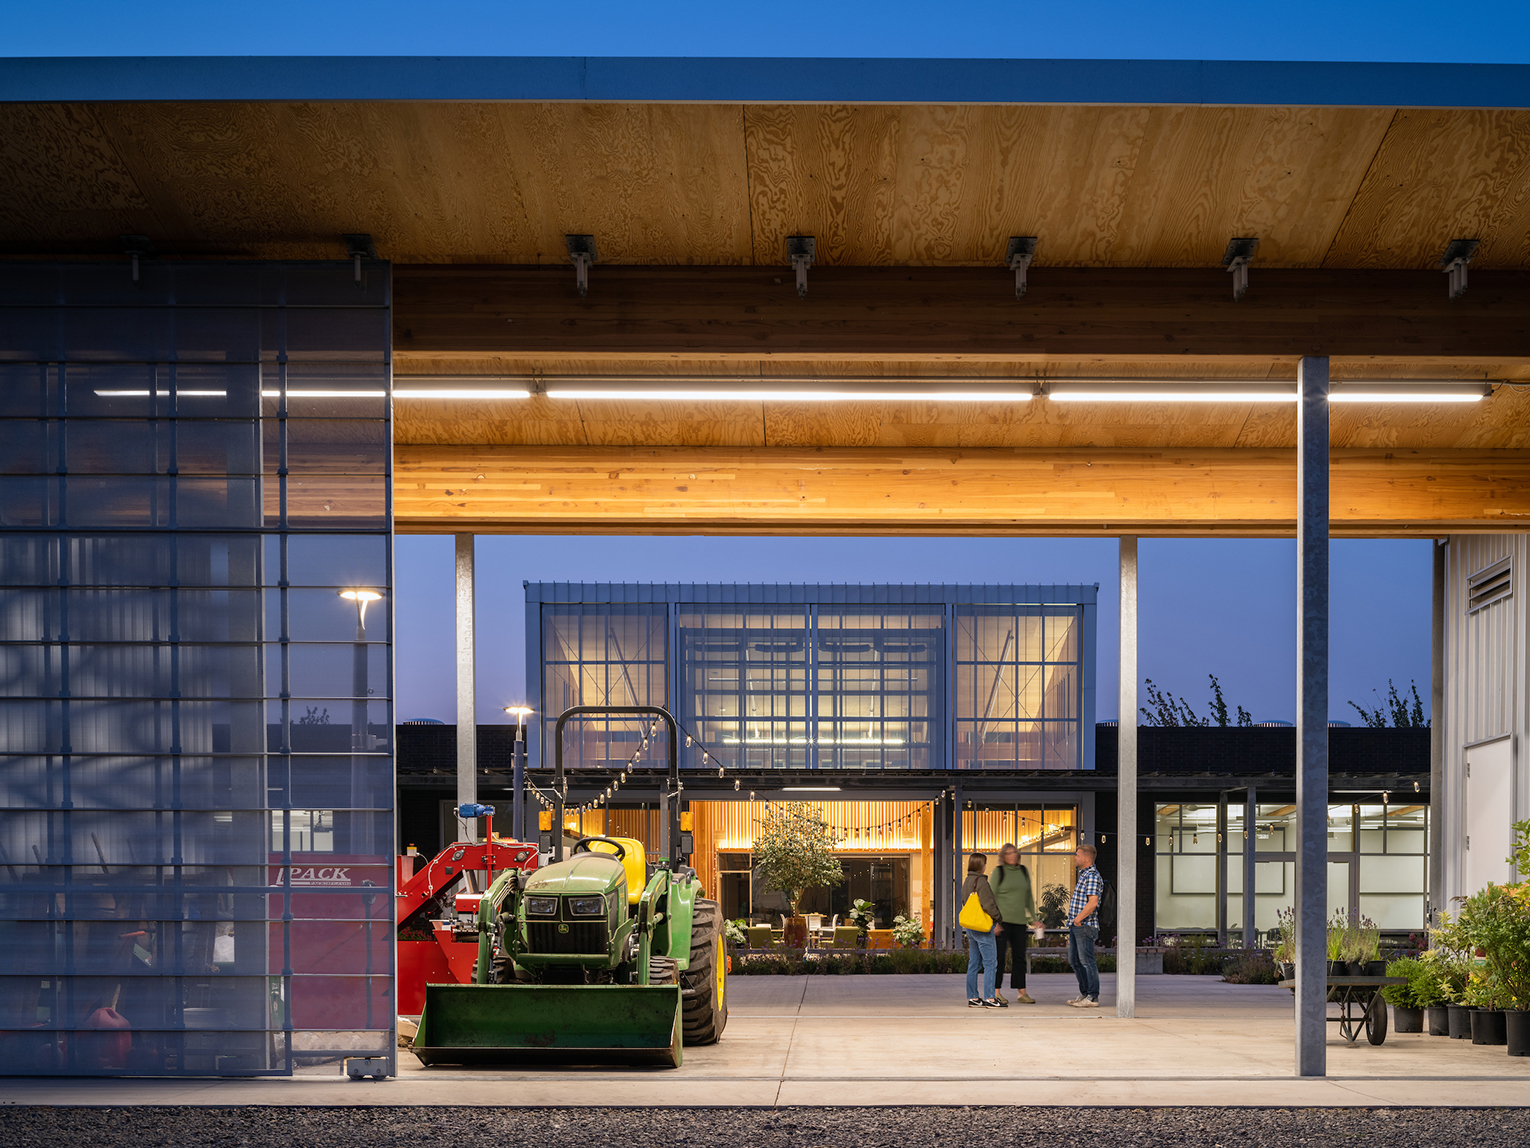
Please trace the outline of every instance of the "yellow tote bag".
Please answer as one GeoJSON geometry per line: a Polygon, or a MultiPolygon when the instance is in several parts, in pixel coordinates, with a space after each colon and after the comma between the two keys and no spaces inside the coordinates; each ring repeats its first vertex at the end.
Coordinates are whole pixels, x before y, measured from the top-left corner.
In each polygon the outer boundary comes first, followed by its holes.
{"type": "Polygon", "coordinates": [[[977,893],[973,892],[969,896],[959,915],[958,922],[962,927],[972,929],[979,932],[991,932],[995,922],[982,906],[977,893]]]}

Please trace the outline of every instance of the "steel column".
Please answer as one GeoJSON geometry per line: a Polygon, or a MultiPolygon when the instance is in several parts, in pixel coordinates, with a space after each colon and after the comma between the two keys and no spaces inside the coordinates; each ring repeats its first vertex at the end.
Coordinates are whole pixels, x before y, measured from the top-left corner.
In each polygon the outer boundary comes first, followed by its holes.
{"type": "Polygon", "coordinates": [[[1117,868],[1117,1017],[1134,1018],[1137,928],[1138,757],[1137,753],[1138,669],[1138,546],[1136,537],[1119,538],[1119,676],[1117,868]]]}
{"type": "Polygon", "coordinates": [[[1226,949],[1228,942],[1228,820],[1229,799],[1227,791],[1218,794],[1216,821],[1216,920],[1219,948],[1226,949]]]}
{"type": "Polygon", "coordinates": [[[1443,753],[1445,616],[1447,540],[1437,541],[1433,549],[1433,571],[1430,704],[1430,790],[1427,814],[1429,828],[1428,857],[1429,923],[1434,923],[1434,915],[1444,904],[1444,819],[1440,814],[1445,790],[1443,753]]]}
{"type": "Polygon", "coordinates": [[[1257,791],[1251,784],[1246,791],[1244,810],[1243,897],[1243,949],[1251,949],[1258,947],[1257,940],[1256,905],[1257,791]]]}
{"type": "MultiPolygon", "coordinates": [[[[457,804],[477,804],[475,621],[475,537],[471,534],[456,534],[455,540],[456,664],[457,726],[457,804]]],[[[477,819],[459,819],[459,840],[477,841],[477,819]]]]}
{"type": "Polygon", "coordinates": [[[1298,826],[1296,869],[1296,1075],[1305,1077],[1326,1076],[1326,916],[1327,882],[1329,548],[1329,358],[1303,356],[1298,367],[1297,660],[1297,738],[1296,787],[1298,826]]]}

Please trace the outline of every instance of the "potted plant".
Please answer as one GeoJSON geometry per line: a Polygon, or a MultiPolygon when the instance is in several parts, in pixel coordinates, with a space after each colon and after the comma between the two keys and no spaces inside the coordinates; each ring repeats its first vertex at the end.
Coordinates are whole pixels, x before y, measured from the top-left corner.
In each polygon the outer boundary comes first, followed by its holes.
{"type": "Polygon", "coordinates": [[[782,939],[788,948],[806,948],[807,919],[799,914],[800,897],[810,888],[833,886],[843,880],[843,869],[833,851],[840,841],[806,803],[794,802],[766,813],[754,846],[755,862],[765,888],[782,893],[792,912],[782,939]]]}
{"type": "MultiPolygon", "coordinates": [[[[1509,1056],[1530,1056],[1530,970],[1530,879],[1511,885],[1490,885],[1465,900],[1458,922],[1473,946],[1472,954],[1481,964],[1472,970],[1468,989],[1479,999],[1488,994],[1488,1004],[1503,1011],[1503,1035],[1509,1056]]],[[[1515,843],[1509,861],[1520,876],[1530,875],[1530,820],[1515,824],[1515,843]]],[[[1497,1038],[1497,1021],[1490,1017],[1480,1022],[1487,1027],[1489,1037],[1497,1038]]]]}
{"type": "Polygon", "coordinates": [[[1471,1039],[1474,1045],[1506,1045],[1505,1012],[1499,1004],[1500,990],[1491,970],[1485,966],[1470,971],[1462,1000],[1470,1010],[1471,1039]]]}
{"type": "Polygon", "coordinates": [[[1464,994],[1470,971],[1471,960],[1466,932],[1459,922],[1443,911],[1436,925],[1430,929],[1431,947],[1427,955],[1434,967],[1440,982],[1442,995],[1448,1015],[1448,1036],[1453,1039],[1469,1039],[1471,1035],[1470,1020],[1470,1007],[1464,1003],[1464,994]]]}
{"type": "Polygon", "coordinates": [[[1282,909],[1277,912],[1277,928],[1278,940],[1272,955],[1282,980],[1292,980],[1295,976],[1295,921],[1294,909],[1282,909]]]}
{"type": "Polygon", "coordinates": [[[1380,927],[1362,915],[1357,922],[1352,922],[1349,946],[1352,975],[1369,976],[1384,976],[1386,963],[1380,959],[1380,927]]]}
{"type": "Polygon", "coordinates": [[[875,928],[875,907],[872,903],[863,899],[855,899],[847,915],[847,922],[858,929],[858,943],[861,948],[869,948],[868,935],[871,930],[875,928]]]}
{"type": "Polygon", "coordinates": [[[1427,966],[1415,958],[1403,958],[1390,962],[1385,968],[1384,976],[1406,978],[1407,983],[1402,985],[1388,985],[1382,988],[1383,999],[1393,1007],[1394,1028],[1400,1033],[1419,1033],[1423,1031],[1424,1007],[1420,1001],[1417,987],[1427,974],[1427,966]]]}
{"type": "Polygon", "coordinates": [[[1429,1036],[1448,1036],[1448,1013],[1444,988],[1438,970],[1429,959],[1428,951],[1423,951],[1415,960],[1416,966],[1410,976],[1409,987],[1418,1007],[1424,1011],[1429,1036]]]}
{"type": "Polygon", "coordinates": [[[1333,918],[1328,922],[1326,934],[1327,976],[1348,976],[1347,959],[1344,954],[1348,931],[1348,925],[1343,915],[1336,912],[1333,918]]]}
{"type": "Polygon", "coordinates": [[[894,941],[901,948],[920,948],[925,940],[924,928],[918,911],[907,915],[899,915],[894,918],[892,928],[894,941]]]}

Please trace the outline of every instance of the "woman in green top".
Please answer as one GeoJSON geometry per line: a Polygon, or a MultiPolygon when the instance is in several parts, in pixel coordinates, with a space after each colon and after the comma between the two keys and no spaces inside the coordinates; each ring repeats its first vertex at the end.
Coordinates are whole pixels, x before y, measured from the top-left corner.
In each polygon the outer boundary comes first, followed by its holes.
{"type": "MultiPolygon", "coordinates": [[[[1025,952],[1030,929],[1038,919],[1030,874],[1020,862],[1015,844],[1005,844],[999,852],[999,863],[990,878],[990,885],[998,903],[1003,929],[997,934],[999,983],[1001,987],[1006,946],[1011,954],[1011,986],[1017,990],[1017,1002],[1023,1004],[1037,1003],[1026,991],[1026,971],[1025,952]]],[[[996,998],[1004,999],[996,989],[996,998]]]]}

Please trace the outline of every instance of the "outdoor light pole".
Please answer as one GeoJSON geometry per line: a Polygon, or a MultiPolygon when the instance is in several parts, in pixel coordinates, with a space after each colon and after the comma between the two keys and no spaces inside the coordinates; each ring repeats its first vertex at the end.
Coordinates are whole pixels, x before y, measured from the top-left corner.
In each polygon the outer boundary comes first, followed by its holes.
{"type": "MultiPolygon", "coordinates": [[[[351,719],[351,754],[370,753],[372,748],[368,725],[369,694],[366,619],[367,606],[382,599],[382,592],[367,588],[348,588],[337,591],[341,598],[354,602],[357,613],[357,623],[353,648],[352,710],[351,719]]],[[[365,784],[366,762],[352,755],[350,768],[352,813],[348,814],[348,831],[351,853],[371,853],[373,848],[371,815],[358,812],[373,803],[365,784]]]]}
{"type": "Polygon", "coordinates": [[[1298,830],[1296,865],[1296,1074],[1305,1077],[1326,1075],[1326,944],[1327,884],[1329,541],[1329,358],[1302,357],[1298,368],[1297,639],[1297,730],[1296,795],[1298,830]]]}
{"type": "Polygon", "coordinates": [[[506,706],[504,710],[517,718],[517,728],[513,754],[513,769],[511,831],[513,838],[518,841],[526,841],[524,790],[526,757],[526,720],[533,711],[526,706],[506,706]]]}

